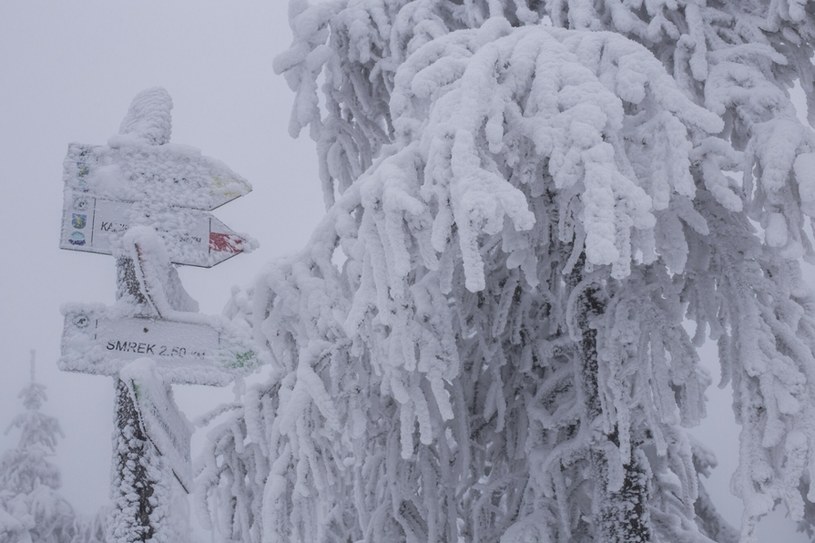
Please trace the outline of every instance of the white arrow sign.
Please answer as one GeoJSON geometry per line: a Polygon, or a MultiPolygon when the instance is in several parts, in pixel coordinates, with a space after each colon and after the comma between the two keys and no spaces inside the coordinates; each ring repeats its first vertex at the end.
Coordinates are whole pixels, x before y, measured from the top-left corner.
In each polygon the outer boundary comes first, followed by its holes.
{"type": "Polygon", "coordinates": [[[121,314],[123,309],[119,306],[109,307],[94,305],[76,304],[62,309],[65,316],[61,355],[59,365],[62,370],[115,376],[128,361],[146,357],[156,361],[157,369],[164,379],[171,383],[222,386],[233,380],[236,374],[244,373],[257,366],[258,362],[249,338],[233,329],[228,323],[215,317],[194,316],[201,318],[197,321],[166,320],[121,314]]]}
{"type": "Polygon", "coordinates": [[[67,188],[114,200],[127,201],[151,200],[165,206],[174,206],[205,210],[211,210],[251,191],[251,185],[221,162],[202,155],[194,148],[175,144],[151,145],[122,139],[117,143],[115,137],[110,146],[96,146],[70,143],[64,163],[64,181],[67,188]]]}
{"type": "Polygon", "coordinates": [[[64,249],[105,254],[112,254],[114,241],[136,221],[154,226],[165,243],[171,263],[204,267],[212,267],[246,250],[251,250],[253,243],[233,231],[209,213],[204,211],[188,209],[168,208],[161,210],[147,210],[141,202],[125,202],[99,198],[87,193],[66,190],[65,194],[60,247],[64,249]]]}

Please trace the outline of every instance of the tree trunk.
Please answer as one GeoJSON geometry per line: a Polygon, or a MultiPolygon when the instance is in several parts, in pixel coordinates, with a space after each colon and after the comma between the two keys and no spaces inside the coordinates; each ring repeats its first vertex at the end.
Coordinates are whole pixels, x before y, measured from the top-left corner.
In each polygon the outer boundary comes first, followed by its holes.
{"type": "MultiPolygon", "coordinates": [[[[599,543],[649,543],[653,537],[647,505],[649,482],[647,472],[642,465],[635,440],[631,440],[630,463],[624,466],[624,476],[622,488],[612,491],[609,487],[608,459],[605,451],[610,442],[619,447],[618,431],[616,426],[611,433],[593,433],[590,456],[591,469],[595,482],[595,515],[594,526],[595,540],[599,543]]],[[[605,304],[597,287],[590,286],[582,291],[577,301],[576,322],[581,335],[579,346],[580,359],[579,382],[585,403],[583,424],[593,428],[602,414],[599,387],[598,334],[592,322],[605,311],[605,304]]],[[[581,255],[569,277],[569,285],[572,290],[582,281],[586,255],[581,255]]]]}
{"type": "Polygon", "coordinates": [[[153,462],[157,461],[156,452],[144,433],[128,386],[120,379],[116,379],[116,419],[114,451],[114,508],[111,540],[117,543],[149,542],[156,534],[151,518],[154,508],[152,500],[157,482],[150,476],[151,472],[155,473],[153,462]]]}
{"type": "MultiPolygon", "coordinates": [[[[125,382],[117,377],[115,398],[116,414],[115,419],[114,442],[113,500],[114,504],[113,521],[110,530],[109,539],[116,543],[133,543],[150,541],[157,534],[151,518],[155,505],[154,493],[157,482],[151,474],[156,475],[157,452],[144,433],[137,409],[128,386],[125,382]]],[[[140,289],[132,260],[128,258],[117,258],[117,298],[131,297],[133,303],[144,303],[145,299],[140,289]]]]}

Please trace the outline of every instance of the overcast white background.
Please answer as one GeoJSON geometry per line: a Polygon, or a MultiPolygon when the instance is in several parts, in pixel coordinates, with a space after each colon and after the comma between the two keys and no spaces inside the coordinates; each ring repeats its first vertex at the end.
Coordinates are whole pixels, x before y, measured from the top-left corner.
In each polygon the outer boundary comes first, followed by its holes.
{"type": "MultiPolygon", "coordinates": [[[[260,241],[260,250],[232,259],[212,269],[182,268],[180,277],[204,313],[220,313],[233,285],[248,286],[271,259],[294,252],[304,245],[323,210],[312,145],[309,139],[291,140],[287,130],[292,95],[282,78],[273,74],[272,59],[290,43],[285,0],[83,1],[0,0],[0,271],[0,431],[21,408],[16,393],[27,383],[29,349],[37,349],[38,379],[48,386],[49,400],[43,411],[58,417],[65,433],[55,460],[63,472],[63,493],[80,513],[90,514],[107,502],[113,409],[112,378],[62,373],[56,369],[62,324],[59,306],[66,302],[112,302],[114,297],[114,263],[112,257],[58,250],[62,197],[62,162],[69,142],[104,144],[117,130],[133,96],[145,87],[164,86],[174,99],[173,142],[191,145],[222,161],[253,184],[255,191],[215,211],[215,215],[235,230],[248,233],[260,241]]],[[[735,463],[737,435],[727,397],[712,389],[711,419],[696,434],[716,447],[721,464],[708,487],[732,523],[739,522],[740,506],[726,488],[735,463]]],[[[177,399],[190,419],[232,397],[229,390],[176,386],[177,399]]],[[[763,526],[761,540],[779,542],[807,541],[803,536],[793,536],[790,523],[779,518],[763,526]]],[[[17,434],[0,435],[0,452],[16,444],[17,434]]]]}

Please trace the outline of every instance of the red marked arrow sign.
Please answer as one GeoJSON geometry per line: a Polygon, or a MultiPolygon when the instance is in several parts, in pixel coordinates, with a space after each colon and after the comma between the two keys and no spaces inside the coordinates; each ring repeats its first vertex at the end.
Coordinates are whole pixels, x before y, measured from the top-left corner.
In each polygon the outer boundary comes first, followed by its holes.
{"type": "Polygon", "coordinates": [[[210,268],[240,253],[252,250],[254,242],[239,234],[205,211],[179,208],[147,209],[143,202],[125,202],[100,198],[81,192],[65,191],[60,248],[75,251],[105,254],[112,254],[116,243],[133,224],[146,224],[155,228],[165,244],[172,263],[210,268]]]}
{"type": "Polygon", "coordinates": [[[242,252],[249,252],[254,246],[254,242],[232,230],[208,212],[191,209],[175,208],[147,209],[143,202],[128,202],[99,198],[87,193],[67,190],[65,194],[60,249],[107,254],[112,254],[117,241],[131,225],[144,224],[154,227],[165,243],[171,263],[210,268],[242,252]]]}

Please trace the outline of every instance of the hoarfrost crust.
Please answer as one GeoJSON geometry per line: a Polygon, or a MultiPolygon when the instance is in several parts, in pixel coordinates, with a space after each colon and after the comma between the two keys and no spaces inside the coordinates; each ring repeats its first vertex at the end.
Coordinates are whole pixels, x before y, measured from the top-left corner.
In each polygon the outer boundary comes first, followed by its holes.
{"type": "Polygon", "coordinates": [[[164,88],[157,87],[142,91],[133,99],[127,114],[121,123],[119,133],[124,136],[131,136],[135,139],[151,145],[161,145],[169,143],[172,129],[172,120],[171,113],[173,102],[168,92],[164,88]]]}

